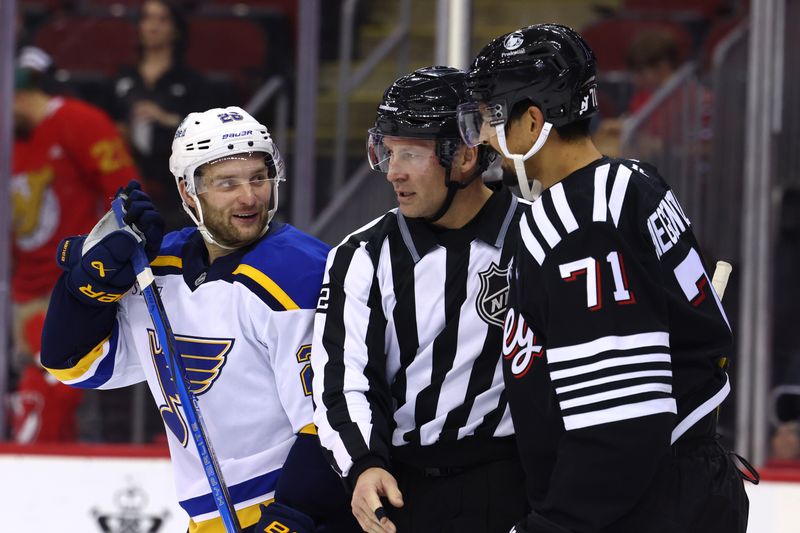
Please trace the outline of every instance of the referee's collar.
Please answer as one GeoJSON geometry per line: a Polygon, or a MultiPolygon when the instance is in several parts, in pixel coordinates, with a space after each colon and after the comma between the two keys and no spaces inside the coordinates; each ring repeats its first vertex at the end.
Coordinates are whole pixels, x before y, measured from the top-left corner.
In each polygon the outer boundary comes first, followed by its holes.
{"type": "Polygon", "coordinates": [[[449,241],[456,242],[460,240],[466,244],[477,238],[498,249],[502,247],[519,200],[504,187],[492,194],[475,217],[462,228],[436,231],[424,219],[404,217],[398,209],[396,212],[400,231],[404,242],[412,256],[415,263],[435,247],[442,245],[443,241],[449,241]]]}

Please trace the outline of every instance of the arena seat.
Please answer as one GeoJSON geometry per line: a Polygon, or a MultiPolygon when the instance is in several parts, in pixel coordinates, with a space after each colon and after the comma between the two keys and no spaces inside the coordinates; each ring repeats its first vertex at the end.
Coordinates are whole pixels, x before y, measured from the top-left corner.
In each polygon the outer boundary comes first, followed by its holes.
{"type": "Polygon", "coordinates": [[[263,30],[258,24],[246,18],[227,16],[198,15],[191,18],[189,24],[189,40],[187,54],[187,63],[193,68],[210,75],[224,75],[232,80],[242,96],[246,96],[254,87],[254,82],[264,78],[267,52],[266,38],[263,30]],[[224,40],[218,37],[224,35],[224,40]]]}
{"type": "Polygon", "coordinates": [[[621,18],[619,19],[606,19],[590,25],[583,29],[581,33],[596,55],[598,60],[598,69],[601,73],[609,73],[615,71],[622,71],[626,70],[625,59],[626,53],[636,36],[643,32],[657,30],[668,31],[674,35],[678,45],[681,61],[687,60],[692,52],[692,37],[683,25],[673,21],[621,18]]]}
{"type": "Polygon", "coordinates": [[[622,13],[663,18],[679,21],[689,21],[696,19],[711,20],[725,14],[730,8],[731,1],[727,0],[671,0],[667,2],[660,0],[623,0],[620,7],[622,13]]]}
{"type": "Polygon", "coordinates": [[[34,44],[52,55],[56,68],[69,72],[70,76],[91,75],[95,74],[107,77],[113,77],[122,65],[136,63],[136,30],[134,25],[129,19],[103,16],[61,15],[50,19],[39,28],[34,37],[34,44]]]}

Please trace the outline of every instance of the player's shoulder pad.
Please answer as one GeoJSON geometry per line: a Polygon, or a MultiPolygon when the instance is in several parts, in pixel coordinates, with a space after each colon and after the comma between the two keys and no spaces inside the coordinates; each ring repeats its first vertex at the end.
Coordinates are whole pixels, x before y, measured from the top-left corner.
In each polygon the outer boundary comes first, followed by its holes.
{"type": "Polygon", "coordinates": [[[632,159],[618,159],[616,163],[631,170],[631,188],[641,200],[641,208],[647,210],[654,205],[658,204],[668,192],[670,188],[655,166],[649,163],[632,159]]]}
{"type": "Polygon", "coordinates": [[[179,230],[168,233],[163,239],[161,247],[158,255],[151,263],[151,268],[156,276],[160,276],[172,274],[180,274],[183,268],[182,251],[185,245],[193,235],[198,232],[197,227],[187,227],[179,230]]]}
{"type": "Polygon", "coordinates": [[[249,288],[274,310],[315,309],[321,286],[327,256],[331,246],[285,223],[273,230],[244,255],[233,273],[235,281],[241,282],[249,288]]]}

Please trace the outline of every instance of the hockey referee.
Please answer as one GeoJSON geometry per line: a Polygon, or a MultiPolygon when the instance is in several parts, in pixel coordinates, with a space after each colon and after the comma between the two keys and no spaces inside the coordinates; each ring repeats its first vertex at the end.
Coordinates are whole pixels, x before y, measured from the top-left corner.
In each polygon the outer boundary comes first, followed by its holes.
{"type": "Polygon", "coordinates": [[[400,206],[354,232],[329,254],[315,322],[312,356],[315,423],[330,462],[353,491],[352,509],[362,528],[370,532],[447,532],[498,533],[507,531],[526,510],[523,478],[503,384],[500,356],[502,325],[508,298],[507,266],[513,247],[503,245],[514,241],[512,228],[517,227],[523,204],[505,189],[494,192],[480,179],[489,159],[488,147],[468,148],[460,141],[455,111],[464,94],[464,72],[448,67],[426,67],[398,79],[385,93],[368,138],[368,158],[373,169],[385,173],[400,206]]]}

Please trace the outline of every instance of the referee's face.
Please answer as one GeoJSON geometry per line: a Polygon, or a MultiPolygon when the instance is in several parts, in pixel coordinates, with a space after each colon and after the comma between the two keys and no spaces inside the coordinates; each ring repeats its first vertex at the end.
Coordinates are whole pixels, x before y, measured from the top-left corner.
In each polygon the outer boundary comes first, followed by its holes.
{"type": "Polygon", "coordinates": [[[389,167],[386,178],[393,186],[400,211],[405,216],[411,218],[429,217],[435,214],[444,201],[447,191],[444,185],[444,168],[440,165],[435,153],[435,141],[395,137],[385,137],[383,141],[389,157],[389,167]]]}

